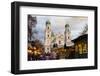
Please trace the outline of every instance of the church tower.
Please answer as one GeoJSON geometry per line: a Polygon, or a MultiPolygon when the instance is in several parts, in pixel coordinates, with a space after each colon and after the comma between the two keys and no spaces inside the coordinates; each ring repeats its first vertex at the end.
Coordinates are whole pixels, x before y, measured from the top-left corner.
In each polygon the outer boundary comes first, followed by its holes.
{"type": "Polygon", "coordinates": [[[65,42],[66,46],[73,46],[74,44],[71,40],[71,30],[69,24],[66,24],[65,27],[65,42]]]}
{"type": "Polygon", "coordinates": [[[45,43],[45,52],[47,53],[51,51],[51,24],[49,20],[47,21],[46,22],[45,36],[45,41],[44,39],[45,43]]]}

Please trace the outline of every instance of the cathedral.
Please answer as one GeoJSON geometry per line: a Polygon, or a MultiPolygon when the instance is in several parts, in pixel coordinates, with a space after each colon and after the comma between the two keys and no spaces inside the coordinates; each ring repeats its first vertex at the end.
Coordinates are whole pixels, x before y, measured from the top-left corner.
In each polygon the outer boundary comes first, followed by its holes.
{"type": "Polygon", "coordinates": [[[66,24],[65,26],[64,33],[62,34],[60,33],[54,34],[51,28],[51,24],[49,20],[47,21],[46,22],[45,32],[44,43],[45,51],[46,53],[51,52],[51,48],[53,48],[55,46],[59,47],[63,47],[65,45],[68,47],[75,45],[74,44],[71,40],[71,30],[69,24],[66,24]]]}

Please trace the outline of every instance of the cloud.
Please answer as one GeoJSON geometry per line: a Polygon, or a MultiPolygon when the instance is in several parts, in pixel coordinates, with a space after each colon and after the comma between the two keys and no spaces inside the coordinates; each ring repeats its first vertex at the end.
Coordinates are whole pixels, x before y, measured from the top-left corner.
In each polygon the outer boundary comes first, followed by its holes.
{"type": "MultiPolygon", "coordinates": [[[[40,15],[39,17],[37,14],[36,18],[37,16],[37,22],[36,29],[39,33],[39,35],[38,33],[39,37],[42,41],[43,43],[44,39],[44,32],[46,24],[45,24],[47,20],[50,20],[51,24],[52,31],[55,33],[59,33],[59,32],[63,34],[64,34],[65,26],[65,24],[69,24],[71,29],[71,35],[72,39],[73,39],[77,38],[80,34],[80,32],[82,32],[84,27],[85,27],[87,23],[88,25],[88,18],[87,17],[79,16],[65,16],[67,17],[61,16],[44,16],[40,15]]],[[[32,16],[34,16],[33,14],[32,16]]]]}

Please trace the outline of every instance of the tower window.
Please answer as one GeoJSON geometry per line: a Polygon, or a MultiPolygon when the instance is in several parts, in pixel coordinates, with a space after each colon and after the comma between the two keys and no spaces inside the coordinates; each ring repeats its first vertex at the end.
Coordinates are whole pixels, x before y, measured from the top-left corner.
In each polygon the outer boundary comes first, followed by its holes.
{"type": "Polygon", "coordinates": [[[49,48],[46,49],[49,50],[49,48]]]}
{"type": "Polygon", "coordinates": [[[70,32],[69,28],[68,31],[69,32],[70,32]]]}
{"type": "Polygon", "coordinates": [[[48,28],[49,30],[49,27],[48,28]]]}
{"type": "Polygon", "coordinates": [[[59,44],[61,44],[61,41],[59,41],[59,44]]]}
{"type": "Polygon", "coordinates": [[[48,36],[49,38],[49,35],[48,36]]]}

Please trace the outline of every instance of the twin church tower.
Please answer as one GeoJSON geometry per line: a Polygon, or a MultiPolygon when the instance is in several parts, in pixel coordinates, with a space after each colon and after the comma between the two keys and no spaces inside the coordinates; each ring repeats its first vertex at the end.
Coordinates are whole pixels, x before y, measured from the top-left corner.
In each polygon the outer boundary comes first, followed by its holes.
{"type": "Polygon", "coordinates": [[[47,22],[46,20],[45,34],[44,42],[45,52],[48,53],[46,52],[51,52],[51,49],[54,44],[55,44],[59,47],[61,44],[62,46],[66,45],[67,47],[72,46],[75,44],[71,41],[71,32],[69,24],[67,24],[65,25],[64,34],[62,35],[63,34],[59,34],[55,35],[56,39],[55,37],[55,41],[53,41],[52,33],[51,24],[49,20],[47,22]]]}

